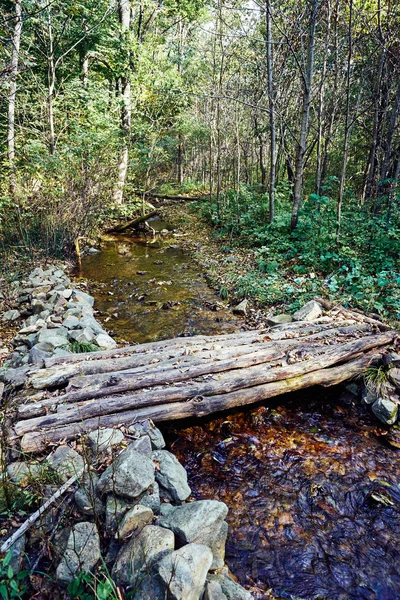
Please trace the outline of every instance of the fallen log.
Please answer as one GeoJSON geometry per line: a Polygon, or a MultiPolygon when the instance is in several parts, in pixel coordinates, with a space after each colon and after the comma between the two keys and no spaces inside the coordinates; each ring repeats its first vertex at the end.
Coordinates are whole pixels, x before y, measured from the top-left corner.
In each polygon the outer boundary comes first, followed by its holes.
{"type": "MultiPolygon", "coordinates": [[[[102,363],[103,372],[98,373],[99,365],[95,365],[95,374],[86,374],[71,375],[71,371],[66,372],[70,375],[69,384],[65,394],[25,405],[21,405],[18,409],[19,415],[26,418],[41,415],[63,403],[75,402],[136,389],[139,381],[141,387],[145,387],[153,375],[162,380],[175,371],[177,379],[173,380],[169,383],[176,383],[183,373],[190,373],[187,378],[221,372],[225,370],[244,368],[249,366],[278,360],[294,348],[299,345],[299,338],[284,340],[270,341],[240,346],[217,351],[202,350],[192,355],[180,355],[155,362],[154,356],[143,365],[136,368],[130,368],[124,371],[110,371],[104,367],[106,363],[102,363]],[[194,374],[194,368],[202,370],[194,374]],[[146,375],[147,379],[139,379],[142,375],[146,375]]],[[[325,330],[301,338],[302,345],[310,350],[321,347],[321,341],[325,346],[337,344],[369,332],[372,336],[369,326],[362,325],[357,327],[351,326],[325,330]]],[[[41,384],[48,382],[55,383],[54,373],[52,371],[41,380],[41,384]]],[[[56,371],[57,382],[66,377],[65,371],[56,371]]]]}
{"type": "Polygon", "coordinates": [[[112,228],[107,230],[107,233],[120,233],[131,227],[134,228],[138,225],[155,216],[158,214],[157,210],[152,210],[152,211],[144,215],[135,218],[118,225],[112,228]]]}
{"type": "MultiPolygon", "coordinates": [[[[288,379],[326,368],[343,361],[348,361],[363,352],[387,344],[393,340],[393,333],[388,332],[377,335],[373,335],[343,344],[298,350],[299,362],[289,363],[289,359],[297,360],[297,357],[288,355],[283,362],[278,359],[271,361],[269,352],[258,357],[247,356],[219,363],[201,365],[186,369],[171,369],[159,372],[155,371],[141,379],[131,379],[113,388],[116,393],[131,391],[163,385],[167,386],[181,382],[191,380],[197,384],[199,389],[193,395],[193,389],[189,388],[186,400],[194,396],[213,396],[257,386],[270,382],[288,379]],[[219,377],[204,384],[198,378],[203,375],[209,376],[216,373],[220,373],[219,377]]],[[[139,395],[110,399],[105,403],[98,402],[83,406],[72,405],[68,411],[18,422],[15,426],[16,435],[22,435],[36,429],[48,429],[61,424],[71,422],[93,416],[100,416],[110,411],[115,412],[148,405],[150,400],[139,395]]],[[[153,405],[165,403],[165,394],[160,390],[157,397],[150,398],[153,405]]]]}
{"type": "Polygon", "coordinates": [[[215,396],[201,397],[195,397],[188,401],[165,404],[105,415],[77,422],[43,431],[33,431],[25,434],[21,441],[21,449],[25,452],[41,452],[50,444],[74,438],[78,435],[90,432],[100,427],[110,427],[120,425],[128,426],[142,419],[149,418],[156,422],[193,417],[200,417],[224,410],[251,404],[289,392],[316,385],[328,386],[335,385],[362,373],[375,358],[381,354],[375,350],[344,364],[326,369],[322,369],[303,375],[215,396]]]}

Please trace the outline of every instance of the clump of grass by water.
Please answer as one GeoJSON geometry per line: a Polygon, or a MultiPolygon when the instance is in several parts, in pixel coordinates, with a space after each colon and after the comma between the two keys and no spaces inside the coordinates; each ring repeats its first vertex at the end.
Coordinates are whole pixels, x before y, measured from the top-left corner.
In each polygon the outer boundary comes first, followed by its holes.
{"type": "Polygon", "coordinates": [[[68,348],[71,352],[76,353],[80,353],[95,352],[99,350],[99,347],[91,343],[87,342],[88,343],[84,342],[74,341],[70,343],[68,348]]]}
{"type": "Polygon", "coordinates": [[[366,386],[370,391],[375,391],[378,395],[384,392],[389,385],[388,374],[391,367],[384,365],[377,366],[371,366],[367,368],[363,374],[363,379],[366,386]]]}

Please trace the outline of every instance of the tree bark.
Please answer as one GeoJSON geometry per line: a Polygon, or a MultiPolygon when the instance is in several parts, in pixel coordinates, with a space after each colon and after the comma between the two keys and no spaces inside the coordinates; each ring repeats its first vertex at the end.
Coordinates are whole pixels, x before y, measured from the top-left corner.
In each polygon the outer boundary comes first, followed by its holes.
{"type": "MultiPolygon", "coordinates": [[[[123,202],[124,189],[127,177],[129,157],[129,140],[131,125],[131,92],[129,66],[129,51],[127,51],[128,55],[126,59],[125,73],[121,79],[121,93],[122,97],[121,118],[121,133],[123,145],[120,155],[118,166],[118,175],[116,188],[114,194],[114,202],[120,206],[123,202]]],[[[118,0],[118,8],[122,39],[126,40],[129,36],[131,11],[130,0],[118,0]]]]}
{"type": "Polygon", "coordinates": [[[8,99],[8,148],[9,170],[9,187],[11,196],[15,199],[16,186],[15,173],[15,112],[17,85],[17,81],[19,57],[20,46],[22,27],[22,0],[15,0],[15,21],[14,32],[12,40],[12,49],[10,69],[10,89],[8,99]]]}
{"type": "Polygon", "coordinates": [[[295,174],[293,196],[293,205],[291,223],[291,229],[294,230],[298,222],[298,214],[302,197],[302,192],[306,149],[310,108],[314,66],[315,34],[319,0],[311,0],[311,9],[309,25],[309,32],[307,56],[307,64],[305,72],[302,72],[303,88],[302,116],[301,121],[300,139],[297,147],[295,163],[295,174]]]}
{"type": "Polygon", "coordinates": [[[274,75],[273,70],[273,47],[271,5],[271,0],[266,0],[266,51],[267,73],[268,100],[269,106],[270,143],[270,167],[269,190],[269,222],[273,223],[275,214],[275,192],[276,170],[276,136],[275,113],[275,95],[273,79],[274,75]]]}

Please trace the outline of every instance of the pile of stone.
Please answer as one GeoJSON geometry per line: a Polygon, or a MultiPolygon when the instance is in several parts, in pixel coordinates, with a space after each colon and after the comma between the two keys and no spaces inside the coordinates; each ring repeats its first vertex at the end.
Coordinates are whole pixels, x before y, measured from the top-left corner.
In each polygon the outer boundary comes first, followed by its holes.
{"type": "MultiPolygon", "coordinates": [[[[65,482],[72,474],[79,474],[79,483],[74,495],[75,507],[82,516],[82,520],[56,533],[55,543],[59,560],[56,570],[56,578],[59,585],[64,588],[81,572],[93,572],[101,564],[106,564],[116,585],[130,591],[134,600],[251,600],[252,596],[229,576],[224,560],[228,526],[225,520],[228,510],[224,503],[213,500],[187,501],[191,493],[187,480],[187,472],[172,453],[166,450],[162,434],[149,420],[131,426],[124,434],[118,429],[102,429],[87,435],[83,460],[80,453],[68,446],[59,446],[46,462],[65,482]],[[103,463],[108,464],[99,477],[103,463]]],[[[7,472],[13,483],[23,484],[28,474],[37,478],[39,466],[16,462],[8,465],[7,472]]]]}
{"type": "Polygon", "coordinates": [[[14,283],[13,292],[16,307],[5,312],[2,317],[3,322],[22,321],[22,327],[13,341],[14,350],[4,365],[13,368],[28,364],[42,364],[45,358],[52,356],[62,356],[69,353],[75,342],[92,345],[93,349],[114,349],[117,344],[107,333],[93,315],[94,298],[71,283],[64,270],[56,267],[51,267],[45,270],[37,268],[30,274],[27,280],[14,283]]]}

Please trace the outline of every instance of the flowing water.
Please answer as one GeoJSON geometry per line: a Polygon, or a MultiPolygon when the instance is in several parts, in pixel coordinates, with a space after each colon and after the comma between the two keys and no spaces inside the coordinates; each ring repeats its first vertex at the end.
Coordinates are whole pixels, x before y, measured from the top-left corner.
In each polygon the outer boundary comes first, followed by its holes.
{"type": "MultiPolygon", "coordinates": [[[[350,393],[312,389],[256,407],[197,422],[176,423],[166,432],[170,447],[187,469],[194,498],[219,498],[229,506],[229,532],[226,559],[233,573],[260,598],[290,598],[336,600],[400,600],[400,470],[397,451],[384,445],[375,421],[350,393]]],[[[83,261],[81,274],[89,280],[96,299],[96,306],[118,339],[139,342],[199,333],[229,332],[240,328],[241,322],[221,307],[196,266],[174,238],[138,239],[120,236],[107,240],[99,254],[88,256],[83,261]]],[[[166,225],[158,222],[159,230],[166,225]]]]}

